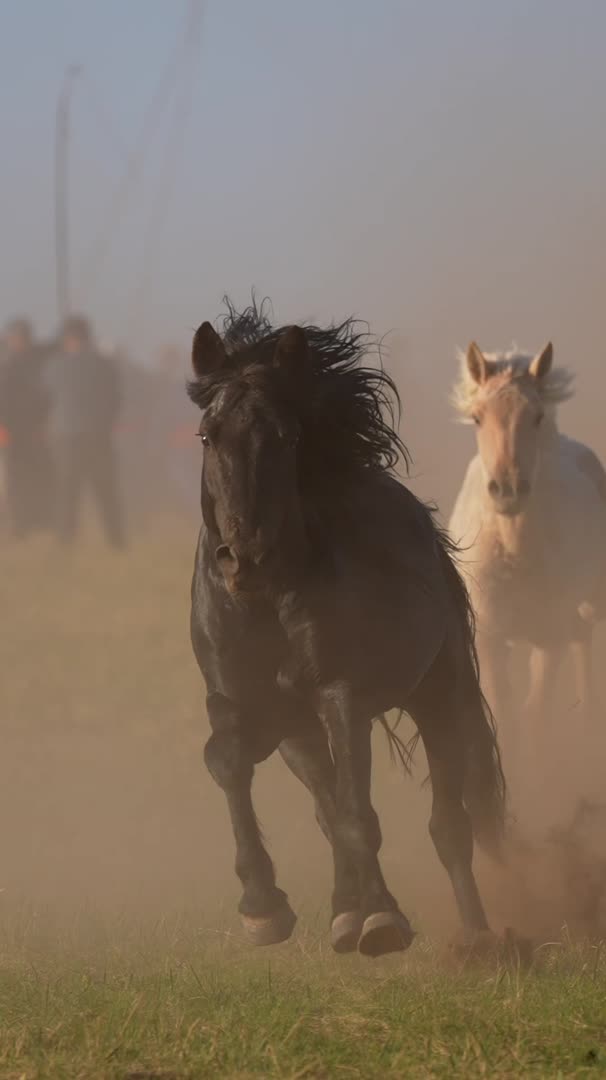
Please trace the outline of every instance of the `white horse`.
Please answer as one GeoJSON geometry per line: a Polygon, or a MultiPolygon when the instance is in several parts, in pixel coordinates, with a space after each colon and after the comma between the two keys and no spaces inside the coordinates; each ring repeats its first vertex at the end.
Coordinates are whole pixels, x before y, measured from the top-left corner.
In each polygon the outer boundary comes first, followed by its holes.
{"type": "Polygon", "coordinates": [[[592,671],[592,632],[594,624],[606,615],[606,472],[591,449],[559,433],[556,422],[556,406],[571,396],[572,374],[552,366],[553,350],[550,343],[535,357],[515,351],[484,355],[474,342],[460,355],[461,371],[453,395],[454,404],[463,421],[476,423],[478,452],[469,466],[449,524],[452,537],[463,546],[462,565],[477,616],[478,645],[484,691],[497,716],[509,717],[510,703],[508,665],[509,646],[522,642],[530,645],[530,682],[526,707],[536,717],[546,717],[553,703],[556,672],[567,647],[574,653],[577,693],[580,704],[590,712],[594,698],[592,671]]]}

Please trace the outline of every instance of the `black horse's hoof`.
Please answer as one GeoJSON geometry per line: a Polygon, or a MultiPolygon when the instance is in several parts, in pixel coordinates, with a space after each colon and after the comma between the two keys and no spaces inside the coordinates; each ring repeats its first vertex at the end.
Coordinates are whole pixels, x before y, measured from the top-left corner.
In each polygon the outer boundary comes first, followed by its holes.
{"type": "Polygon", "coordinates": [[[338,953],[345,953],[352,952],[357,949],[363,926],[363,919],[359,911],[351,911],[338,914],[333,919],[331,925],[331,946],[338,953]]]}
{"type": "Polygon", "coordinates": [[[241,915],[242,924],[248,940],[255,946],[267,946],[281,943],[290,938],[297,920],[296,916],[289,904],[287,902],[269,916],[252,917],[254,916],[241,915]]]}
{"type": "Polygon", "coordinates": [[[390,953],[405,951],[412,943],[414,936],[414,932],[405,916],[399,911],[388,911],[371,914],[364,921],[358,947],[360,953],[365,956],[376,957],[390,953]]]}

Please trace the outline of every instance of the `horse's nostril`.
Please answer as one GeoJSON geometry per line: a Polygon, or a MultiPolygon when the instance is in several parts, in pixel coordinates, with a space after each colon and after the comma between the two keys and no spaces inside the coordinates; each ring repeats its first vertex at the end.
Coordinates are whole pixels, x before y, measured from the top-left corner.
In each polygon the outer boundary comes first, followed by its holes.
{"type": "Polygon", "coordinates": [[[238,562],[237,556],[236,554],[229,545],[224,544],[218,546],[215,553],[217,560],[220,562],[228,561],[236,563],[238,562]]]}
{"type": "Polygon", "coordinates": [[[491,496],[496,497],[499,493],[499,485],[495,479],[491,479],[488,484],[488,490],[491,496]]]}

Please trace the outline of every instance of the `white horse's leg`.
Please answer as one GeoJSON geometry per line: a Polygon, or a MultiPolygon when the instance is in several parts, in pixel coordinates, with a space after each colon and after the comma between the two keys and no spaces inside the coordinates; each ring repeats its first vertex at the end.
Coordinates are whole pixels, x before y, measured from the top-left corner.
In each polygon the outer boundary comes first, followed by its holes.
{"type": "Polygon", "coordinates": [[[572,713],[577,731],[577,738],[575,742],[575,751],[579,756],[579,764],[586,778],[591,778],[592,787],[595,783],[596,793],[603,790],[603,778],[599,763],[603,758],[606,747],[606,733],[603,722],[605,712],[603,702],[594,677],[593,660],[593,635],[591,630],[570,644],[574,668],[577,702],[572,713]]]}
{"type": "Polygon", "coordinates": [[[594,740],[598,730],[602,730],[601,720],[604,710],[596,684],[594,676],[593,657],[593,633],[591,628],[580,638],[571,642],[571,651],[573,660],[577,701],[577,708],[580,713],[586,734],[591,744],[594,740]]]}
{"type": "Polygon", "coordinates": [[[593,672],[593,659],[592,636],[590,632],[584,639],[571,642],[571,650],[574,667],[575,683],[578,703],[584,712],[591,711],[595,702],[595,690],[593,672]]]}
{"type": "Polygon", "coordinates": [[[537,777],[541,778],[541,783],[546,784],[547,789],[551,788],[554,763],[556,757],[554,737],[558,729],[554,714],[556,683],[561,661],[562,650],[558,648],[544,649],[533,647],[530,653],[529,662],[530,682],[524,708],[525,746],[522,788],[528,797],[533,790],[532,799],[536,798],[536,785],[537,777]]]}
{"type": "Polygon", "coordinates": [[[530,667],[530,683],[525,705],[525,710],[539,718],[546,719],[553,706],[556,678],[560,665],[562,652],[561,648],[545,649],[535,647],[531,650],[529,663],[530,667]]]}
{"type": "Polygon", "coordinates": [[[543,649],[534,647],[530,654],[530,683],[524,709],[529,738],[530,764],[541,759],[547,747],[546,733],[550,732],[549,739],[553,735],[554,727],[553,721],[557,678],[562,656],[562,648],[543,649]]]}

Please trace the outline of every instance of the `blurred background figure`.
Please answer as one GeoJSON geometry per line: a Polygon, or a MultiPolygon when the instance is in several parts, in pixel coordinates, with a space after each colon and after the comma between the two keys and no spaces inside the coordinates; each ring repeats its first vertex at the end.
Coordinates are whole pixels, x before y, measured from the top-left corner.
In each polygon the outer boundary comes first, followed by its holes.
{"type": "MultiPolygon", "coordinates": [[[[8,445],[8,431],[5,425],[0,421],[0,536],[3,537],[7,530],[7,508],[6,485],[6,453],[8,445]]],[[[6,335],[4,332],[0,338],[0,385],[2,381],[2,375],[7,363],[6,335]]]]}
{"type": "Polygon", "coordinates": [[[188,373],[188,359],[184,352],[171,343],[159,350],[156,368],[153,417],[154,421],[158,476],[162,477],[162,500],[165,507],[178,514],[199,515],[199,492],[200,458],[196,452],[195,437],[199,424],[198,412],[188,399],[186,392],[186,381],[188,373]]]}
{"type": "Polygon", "coordinates": [[[124,548],[126,539],[114,438],[121,397],[118,369],[112,357],[96,348],[88,320],[81,316],[70,316],[63,324],[58,345],[49,357],[46,378],[50,402],[50,428],[56,465],[57,497],[56,509],[58,534],[63,543],[72,543],[78,532],[83,497],[87,489],[95,501],[108,542],[116,549],[124,548]]]}
{"type": "Polygon", "coordinates": [[[43,378],[46,359],[45,350],[35,344],[32,327],[27,319],[19,318],[9,322],[4,336],[2,361],[0,365],[0,448],[3,460],[4,494],[10,530],[15,538],[22,539],[34,532],[49,526],[51,521],[52,469],[46,426],[48,401],[43,378]]]}
{"type": "Polygon", "coordinates": [[[154,463],[155,443],[152,420],[154,407],[153,388],[153,372],[137,362],[130,351],[121,346],[106,349],[118,374],[120,389],[120,409],[115,428],[115,450],[119,463],[120,489],[127,508],[129,537],[135,531],[144,531],[153,524],[153,520],[158,510],[158,497],[154,463]]]}

